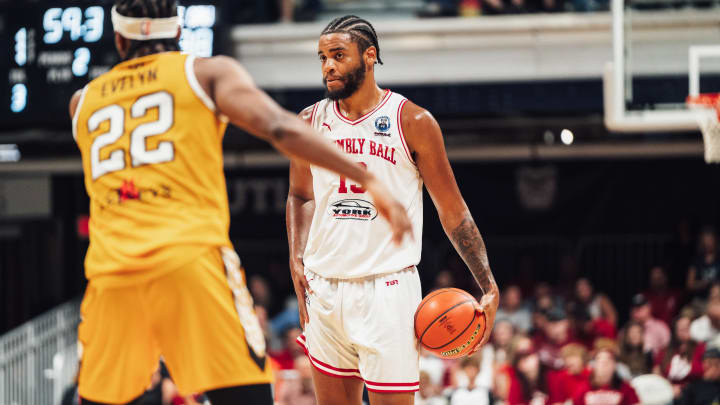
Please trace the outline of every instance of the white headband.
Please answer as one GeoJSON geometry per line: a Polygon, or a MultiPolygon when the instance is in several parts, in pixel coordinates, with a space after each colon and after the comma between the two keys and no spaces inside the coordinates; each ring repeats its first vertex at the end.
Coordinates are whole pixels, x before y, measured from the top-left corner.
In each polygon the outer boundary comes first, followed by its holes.
{"type": "Polygon", "coordinates": [[[179,16],[164,18],[137,18],[124,16],[118,13],[114,5],[111,10],[111,17],[114,30],[126,38],[133,40],[145,40],[175,38],[177,35],[177,31],[180,24],[179,16]]]}

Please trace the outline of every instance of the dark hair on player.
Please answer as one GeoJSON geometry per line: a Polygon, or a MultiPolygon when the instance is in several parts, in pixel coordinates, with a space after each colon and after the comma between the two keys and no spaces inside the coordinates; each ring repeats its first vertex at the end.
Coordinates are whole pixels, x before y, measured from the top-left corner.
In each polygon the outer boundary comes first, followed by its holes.
{"type": "MultiPolygon", "coordinates": [[[[177,0],[116,0],[115,4],[117,12],[122,15],[127,17],[144,18],[165,18],[177,16],[177,0]]],[[[171,39],[158,39],[141,41],[139,40],[130,40],[130,45],[125,60],[154,53],[170,51],[179,51],[179,46],[177,40],[173,38],[171,39]]]]}
{"type": "Polygon", "coordinates": [[[334,19],[330,22],[320,34],[323,35],[334,33],[349,33],[353,41],[357,43],[361,53],[371,46],[376,47],[377,63],[383,64],[380,55],[380,51],[377,34],[371,23],[366,20],[354,15],[348,15],[334,19]]]}

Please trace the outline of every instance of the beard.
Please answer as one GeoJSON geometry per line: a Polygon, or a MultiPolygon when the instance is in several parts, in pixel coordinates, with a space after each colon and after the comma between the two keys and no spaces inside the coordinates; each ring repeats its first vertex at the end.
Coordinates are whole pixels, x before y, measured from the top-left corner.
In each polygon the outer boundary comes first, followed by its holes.
{"type": "Polygon", "coordinates": [[[336,101],[348,98],[356,92],[365,79],[365,67],[361,62],[358,67],[342,76],[340,80],[344,83],[344,86],[340,89],[332,91],[327,88],[327,79],[322,80],[326,90],[325,97],[333,101],[336,101]]]}

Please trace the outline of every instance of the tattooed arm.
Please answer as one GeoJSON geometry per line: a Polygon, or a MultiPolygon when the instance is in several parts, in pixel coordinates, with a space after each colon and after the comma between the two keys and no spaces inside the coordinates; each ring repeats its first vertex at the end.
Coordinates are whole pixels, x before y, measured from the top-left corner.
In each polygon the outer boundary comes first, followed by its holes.
{"type": "Polygon", "coordinates": [[[489,340],[499,301],[499,291],[490,267],[484,242],[477,227],[459,190],[447,157],[441,131],[436,121],[428,111],[408,101],[403,108],[401,117],[403,130],[415,161],[428,191],[438,212],[440,220],[448,237],[474,277],[483,294],[479,307],[485,314],[487,325],[485,333],[476,349],[489,340]]]}

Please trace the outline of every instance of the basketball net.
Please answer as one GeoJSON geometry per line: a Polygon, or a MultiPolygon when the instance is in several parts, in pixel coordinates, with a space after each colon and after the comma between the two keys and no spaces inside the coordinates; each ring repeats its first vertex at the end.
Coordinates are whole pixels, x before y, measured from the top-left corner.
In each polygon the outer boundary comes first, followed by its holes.
{"type": "Polygon", "coordinates": [[[687,98],[687,105],[694,111],[703,136],[704,146],[704,156],[706,163],[720,163],[720,93],[708,93],[695,96],[691,96],[687,98]]]}

